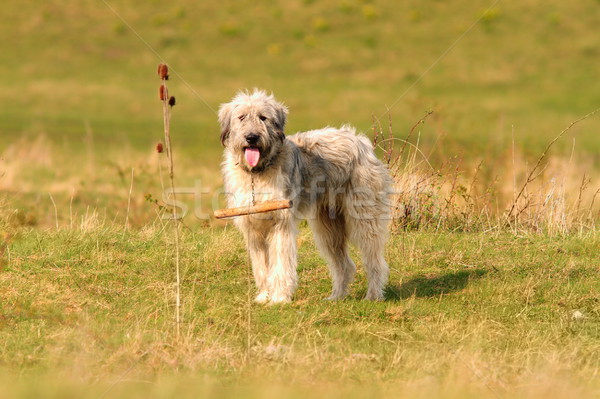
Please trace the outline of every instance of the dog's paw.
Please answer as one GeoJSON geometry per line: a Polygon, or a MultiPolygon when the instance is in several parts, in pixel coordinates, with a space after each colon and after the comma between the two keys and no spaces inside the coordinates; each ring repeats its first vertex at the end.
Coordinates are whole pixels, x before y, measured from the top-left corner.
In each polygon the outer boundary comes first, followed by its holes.
{"type": "Polygon", "coordinates": [[[280,294],[273,294],[270,299],[269,305],[270,304],[272,305],[277,304],[281,304],[290,303],[291,301],[291,297],[286,295],[280,294]]]}
{"type": "Polygon", "coordinates": [[[366,295],[364,299],[364,300],[377,301],[382,301],[384,300],[384,296],[382,291],[371,291],[369,290],[366,295]]]}
{"type": "Polygon", "coordinates": [[[268,302],[269,300],[269,295],[267,291],[262,291],[258,293],[254,300],[256,303],[263,304],[268,302]]]}
{"type": "Polygon", "coordinates": [[[346,296],[346,294],[344,293],[342,294],[332,294],[328,297],[324,299],[327,301],[336,301],[343,300],[346,296]]]}

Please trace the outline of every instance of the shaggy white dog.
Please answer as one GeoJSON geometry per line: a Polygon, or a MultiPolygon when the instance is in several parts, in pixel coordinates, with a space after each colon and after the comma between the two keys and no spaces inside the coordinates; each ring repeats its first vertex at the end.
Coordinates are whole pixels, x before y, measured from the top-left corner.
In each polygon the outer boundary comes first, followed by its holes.
{"type": "Polygon", "coordinates": [[[241,92],[220,108],[221,140],[225,150],[222,168],[229,207],[247,206],[255,202],[278,199],[292,199],[293,208],[260,215],[252,215],[235,218],[235,223],[245,236],[258,293],[255,301],[277,303],[290,301],[297,286],[297,225],[299,219],[307,219],[313,231],[317,246],[328,263],[333,282],[333,290],[329,299],[340,299],[345,296],[356,271],[355,265],[348,255],[348,240],[359,248],[368,280],[366,299],[381,300],[389,272],[388,266],[383,256],[390,217],[388,194],[391,187],[391,179],[385,166],[376,158],[370,141],[347,126],[309,131],[286,137],[284,131],[288,111],[286,107],[265,92],[256,90],[252,93],[241,92]]]}

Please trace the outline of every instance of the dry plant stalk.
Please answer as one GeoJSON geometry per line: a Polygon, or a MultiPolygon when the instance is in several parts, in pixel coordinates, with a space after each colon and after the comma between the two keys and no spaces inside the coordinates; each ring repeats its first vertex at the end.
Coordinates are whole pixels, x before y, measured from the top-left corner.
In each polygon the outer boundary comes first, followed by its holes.
{"type": "MultiPolygon", "coordinates": [[[[158,65],[157,72],[162,82],[159,88],[159,98],[162,102],[163,108],[163,120],[166,152],[169,163],[169,177],[171,188],[172,201],[176,201],[175,187],[174,182],[174,164],[170,132],[170,127],[171,107],[175,105],[175,97],[169,97],[167,85],[167,81],[169,77],[168,72],[168,66],[163,63],[158,65]]],[[[176,335],[178,340],[180,336],[181,311],[180,313],[181,303],[180,280],[180,254],[179,247],[180,243],[179,230],[179,218],[175,207],[172,207],[172,220],[175,224],[174,228],[175,246],[176,287],[176,335]]],[[[162,144],[156,148],[159,153],[162,152],[162,144]]]]}
{"type": "MultiPolygon", "coordinates": [[[[567,183],[573,179],[561,174],[560,164],[551,167],[558,159],[548,157],[551,147],[576,124],[600,111],[596,110],[573,122],[547,145],[536,163],[522,166],[524,181],[517,186],[517,169],[514,136],[512,142],[512,173],[509,178],[511,191],[509,197],[498,184],[503,178],[495,172],[496,167],[484,168],[482,159],[469,171],[463,169],[461,158],[453,157],[434,168],[418,147],[419,139],[415,144],[384,133],[380,122],[375,117],[373,123],[374,144],[383,151],[383,160],[388,166],[394,181],[395,196],[392,201],[394,219],[392,229],[410,230],[417,229],[448,229],[452,231],[469,231],[474,229],[499,230],[508,226],[515,231],[525,229],[553,234],[564,234],[576,228],[581,231],[586,228],[596,229],[594,206],[596,197],[600,195],[600,189],[592,193],[588,208],[584,202],[585,192],[591,184],[591,178],[584,173],[579,186],[568,190],[567,183]],[[404,143],[398,151],[388,145],[392,140],[404,143]],[[549,174],[551,178],[549,182],[544,181],[549,174]],[[417,154],[424,159],[416,160],[417,154]],[[574,199],[572,206],[569,197],[574,199]]],[[[410,128],[407,140],[419,124],[424,122],[429,113],[410,128]]]]}
{"type": "Polygon", "coordinates": [[[534,166],[529,172],[521,188],[515,197],[506,215],[506,220],[510,222],[510,218],[513,217],[517,218],[526,208],[529,204],[525,204],[525,208],[518,210],[518,201],[523,197],[529,184],[538,178],[543,172],[543,168],[540,170],[543,161],[546,157],[549,150],[558,140],[576,124],[592,116],[600,110],[600,109],[597,109],[574,121],[557,135],[546,147],[534,166]]]}
{"type": "Polygon", "coordinates": [[[294,203],[290,200],[271,200],[273,201],[268,201],[252,206],[246,206],[234,208],[230,208],[217,210],[214,213],[215,218],[219,219],[246,215],[260,213],[264,213],[279,210],[291,208],[294,203]]]}

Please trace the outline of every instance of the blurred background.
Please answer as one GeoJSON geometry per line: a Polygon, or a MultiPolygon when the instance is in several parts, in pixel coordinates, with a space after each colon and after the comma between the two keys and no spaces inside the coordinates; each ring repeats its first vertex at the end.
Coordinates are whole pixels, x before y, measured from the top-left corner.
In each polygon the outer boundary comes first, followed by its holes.
{"type": "MultiPolygon", "coordinates": [[[[405,138],[411,127],[429,111],[434,111],[409,139],[436,170],[454,161],[467,177],[484,160],[478,179],[490,182],[500,179],[514,191],[513,177],[522,178],[550,140],[574,120],[600,107],[598,15],[600,2],[595,0],[573,2],[528,0],[517,2],[458,0],[451,2],[436,0],[398,2],[379,0],[198,1],[48,0],[3,4],[0,49],[1,106],[0,111],[0,188],[17,224],[46,225],[63,224],[92,211],[107,219],[118,217],[131,199],[131,223],[141,225],[156,213],[144,196],[161,197],[160,158],[153,148],[162,137],[162,114],[155,66],[162,60],[171,66],[170,92],[178,99],[171,118],[177,185],[189,188],[198,179],[212,191],[220,187],[219,163],[221,155],[216,110],[240,89],[257,87],[271,91],[290,108],[287,133],[348,123],[371,136],[378,119],[386,135],[390,124],[394,137],[405,138]],[[515,163],[523,165],[519,173],[512,169],[515,163]]],[[[556,170],[570,170],[577,184],[586,177],[595,188],[600,152],[600,118],[595,116],[574,127],[551,150],[556,170]]]]}

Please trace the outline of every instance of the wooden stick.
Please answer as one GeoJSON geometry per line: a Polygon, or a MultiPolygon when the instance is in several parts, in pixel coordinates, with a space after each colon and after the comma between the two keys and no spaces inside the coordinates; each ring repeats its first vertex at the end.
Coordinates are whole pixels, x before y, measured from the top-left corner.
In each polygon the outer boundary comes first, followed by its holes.
{"type": "Polygon", "coordinates": [[[234,208],[230,208],[218,210],[217,209],[214,213],[215,218],[219,219],[246,215],[258,213],[263,213],[278,210],[291,208],[294,203],[290,200],[271,200],[252,206],[247,206],[234,208]]]}

